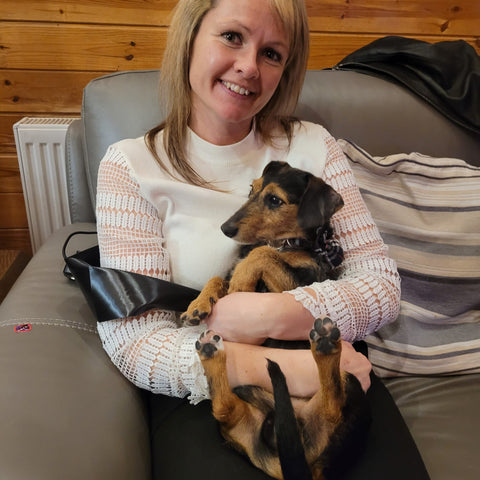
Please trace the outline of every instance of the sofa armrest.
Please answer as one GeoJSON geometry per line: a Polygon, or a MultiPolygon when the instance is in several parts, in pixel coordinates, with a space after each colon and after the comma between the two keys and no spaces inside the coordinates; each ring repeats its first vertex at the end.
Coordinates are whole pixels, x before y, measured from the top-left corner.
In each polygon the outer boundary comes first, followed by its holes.
{"type": "Polygon", "coordinates": [[[84,139],[84,132],[83,121],[79,119],[72,122],[68,128],[65,142],[67,186],[71,219],[73,223],[78,222],[95,222],[95,215],[90,196],[85,165],[84,149],[83,145],[84,139]]]}
{"type": "MultiPolygon", "coordinates": [[[[37,252],[0,306],[0,421],[2,428],[0,439],[0,478],[15,480],[34,478],[38,480],[93,479],[147,479],[151,477],[148,417],[142,393],[122,376],[104,353],[96,331],[96,322],[77,286],[62,275],[63,263],[61,248],[68,234],[76,230],[95,230],[95,224],[75,224],[58,230],[37,252]],[[32,329],[25,328],[23,332],[17,332],[15,327],[24,324],[30,325],[32,329]]],[[[95,241],[90,235],[74,240],[81,243],[71,248],[85,248],[95,241]]]]}

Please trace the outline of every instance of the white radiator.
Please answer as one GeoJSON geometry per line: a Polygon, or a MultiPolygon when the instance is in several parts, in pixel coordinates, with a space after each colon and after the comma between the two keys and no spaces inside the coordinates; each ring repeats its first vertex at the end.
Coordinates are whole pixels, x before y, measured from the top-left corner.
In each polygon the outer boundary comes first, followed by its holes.
{"type": "Polygon", "coordinates": [[[50,234],[60,227],[71,223],[68,202],[65,162],[65,135],[68,127],[76,118],[35,118],[25,117],[14,125],[14,132],[22,183],[33,253],[37,251],[50,234]]]}

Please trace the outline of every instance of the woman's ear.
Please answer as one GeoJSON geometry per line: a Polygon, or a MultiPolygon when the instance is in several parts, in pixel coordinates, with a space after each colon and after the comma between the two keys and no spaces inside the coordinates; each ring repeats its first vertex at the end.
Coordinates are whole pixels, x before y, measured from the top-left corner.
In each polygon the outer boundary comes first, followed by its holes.
{"type": "Polygon", "coordinates": [[[308,229],[322,226],[329,221],[332,216],[342,207],[344,203],[342,197],[334,189],[319,178],[312,175],[309,180],[307,188],[300,201],[297,216],[300,227],[304,229],[308,229]]]}

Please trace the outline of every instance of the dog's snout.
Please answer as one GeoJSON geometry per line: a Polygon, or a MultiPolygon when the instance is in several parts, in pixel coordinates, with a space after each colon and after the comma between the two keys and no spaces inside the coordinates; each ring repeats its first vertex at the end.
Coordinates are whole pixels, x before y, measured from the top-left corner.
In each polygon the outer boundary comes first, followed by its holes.
{"type": "Polygon", "coordinates": [[[229,221],[226,221],[221,227],[222,232],[229,238],[233,238],[237,235],[238,231],[238,227],[233,223],[229,221]]]}

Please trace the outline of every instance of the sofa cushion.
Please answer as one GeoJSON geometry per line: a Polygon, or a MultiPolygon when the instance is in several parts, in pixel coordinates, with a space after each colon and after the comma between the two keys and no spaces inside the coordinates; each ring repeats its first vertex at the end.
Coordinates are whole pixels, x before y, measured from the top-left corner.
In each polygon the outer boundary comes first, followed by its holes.
{"type": "Polygon", "coordinates": [[[402,281],[402,291],[400,313],[397,321],[384,327],[367,339],[372,363],[377,374],[381,376],[453,374],[480,372],[480,169],[458,159],[434,158],[417,153],[392,155],[384,157],[373,157],[352,142],[339,139],[339,144],[349,159],[364,199],[376,222],[391,255],[397,262],[402,281]]]}
{"type": "Polygon", "coordinates": [[[480,458],[477,445],[480,439],[480,418],[478,414],[478,406],[480,402],[480,374],[436,377],[422,377],[408,376],[382,379],[393,397],[413,436],[432,480],[478,480],[480,469],[480,458]]]}

